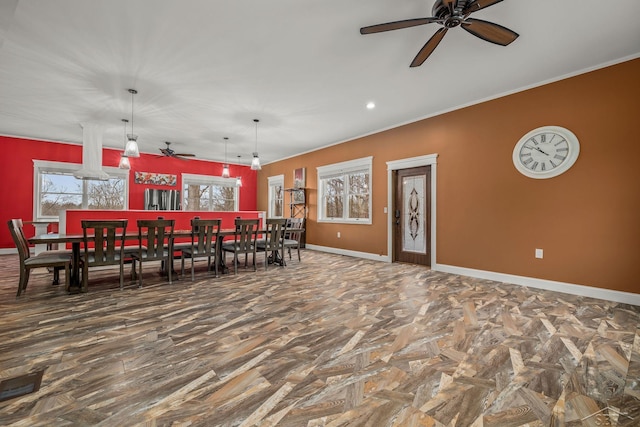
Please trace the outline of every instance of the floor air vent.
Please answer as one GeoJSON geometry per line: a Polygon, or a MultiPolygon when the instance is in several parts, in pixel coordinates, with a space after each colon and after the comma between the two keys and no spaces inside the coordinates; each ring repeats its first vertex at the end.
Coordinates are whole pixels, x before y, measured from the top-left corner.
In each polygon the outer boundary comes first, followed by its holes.
{"type": "Polygon", "coordinates": [[[0,381],[0,401],[2,401],[18,397],[38,391],[40,387],[44,370],[35,372],[12,378],[6,379],[0,381]]]}

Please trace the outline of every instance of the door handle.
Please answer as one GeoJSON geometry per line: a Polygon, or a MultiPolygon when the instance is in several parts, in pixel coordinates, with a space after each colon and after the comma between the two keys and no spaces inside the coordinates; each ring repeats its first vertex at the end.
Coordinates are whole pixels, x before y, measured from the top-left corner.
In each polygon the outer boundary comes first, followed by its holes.
{"type": "Polygon", "coordinates": [[[396,225],[400,225],[401,211],[399,210],[395,210],[395,214],[396,222],[395,220],[396,225]]]}

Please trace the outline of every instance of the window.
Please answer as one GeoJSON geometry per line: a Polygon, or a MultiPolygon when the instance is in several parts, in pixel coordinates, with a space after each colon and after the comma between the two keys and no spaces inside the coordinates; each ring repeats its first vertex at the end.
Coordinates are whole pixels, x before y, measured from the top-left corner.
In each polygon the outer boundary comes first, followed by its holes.
{"type": "Polygon", "coordinates": [[[371,224],[371,179],[372,157],[368,157],[350,161],[318,167],[319,211],[319,222],[347,222],[371,224]]]}
{"type": "Polygon", "coordinates": [[[284,175],[277,175],[279,176],[268,177],[269,195],[269,200],[268,217],[279,218],[284,217],[284,175]]]}
{"type": "Polygon", "coordinates": [[[128,205],[128,171],[110,167],[103,167],[103,169],[110,177],[109,181],[87,180],[78,179],[73,176],[74,172],[81,168],[81,164],[34,160],[34,218],[39,221],[46,220],[57,220],[61,210],[72,209],[126,209],[128,205]]]}
{"type": "Polygon", "coordinates": [[[204,175],[182,174],[183,192],[183,210],[190,211],[237,211],[239,204],[239,192],[236,182],[236,178],[226,178],[204,175]]]}

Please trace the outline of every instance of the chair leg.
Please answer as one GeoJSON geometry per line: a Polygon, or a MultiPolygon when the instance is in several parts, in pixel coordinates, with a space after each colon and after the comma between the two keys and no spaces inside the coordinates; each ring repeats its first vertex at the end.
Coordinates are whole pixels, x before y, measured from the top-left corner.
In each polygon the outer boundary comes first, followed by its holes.
{"type": "Polygon", "coordinates": [[[121,260],[120,265],[120,289],[123,290],[124,284],[124,260],[121,260]]]}
{"type": "Polygon", "coordinates": [[[53,267],[53,277],[52,286],[58,286],[59,284],[59,270],[61,270],[57,267],[53,267]]]}
{"type": "Polygon", "coordinates": [[[66,263],[65,266],[65,288],[68,292],[68,290],[70,287],[70,278],[71,272],[70,263],[66,263]]]}
{"type": "Polygon", "coordinates": [[[16,297],[20,296],[22,292],[26,290],[26,288],[29,276],[29,269],[25,268],[22,268],[20,272],[20,276],[19,280],[18,289],[16,297]]]}
{"type": "Polygon", "coordinates": [[[172,284],[172,280],[173,262],[173,258],[170,254],[167,259],[168,277],[170,286],[172,284]]]}
{"type": "Polygon", "coordinates": [[[83,292],[87,292],[88,288],[88,264],[87,260],[83,263],[82,274],[82,288],[81,288],[83,292]]]}
{"type": "Polygon", "coordinates": [[[139,283],[138,287],[141,288],[142,288],[142,284],[143,266],[143,262],[141,258],[139,261],[139,266],[138,279],[139,283]]]}
{"type": "Polygon", "coordinates": [[[298,260],[301,261],[300,251],[300,247],[298,244],[297,248],[298,260]]]}
{"type": "Polygon", "coordinates": [[[194,258],[195,257],[191,256],[191,281],[193,282],[195,279],[195,271],[194,262],[194,258]]]}

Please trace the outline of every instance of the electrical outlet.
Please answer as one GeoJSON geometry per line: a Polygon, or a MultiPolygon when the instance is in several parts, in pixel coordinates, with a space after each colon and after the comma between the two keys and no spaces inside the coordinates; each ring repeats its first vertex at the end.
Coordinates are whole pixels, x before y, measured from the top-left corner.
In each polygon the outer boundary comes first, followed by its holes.
{"type": "Polygon", "coordinates": [[[535,249],[535,258],[542,259],[543,259],[543,249],[535,249]]]}
{"type": "Polygon", "coordinates": [[[337,238],[341,238],[341,233],[339,232],[337,232],[337,238]]]}

